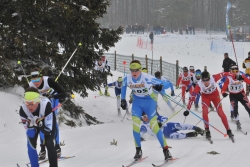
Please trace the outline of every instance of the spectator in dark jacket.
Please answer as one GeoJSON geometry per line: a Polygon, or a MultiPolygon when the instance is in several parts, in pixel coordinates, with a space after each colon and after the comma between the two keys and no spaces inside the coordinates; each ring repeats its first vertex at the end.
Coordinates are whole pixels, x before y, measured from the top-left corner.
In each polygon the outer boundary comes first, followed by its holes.
{"type": "Polygon", "coordinates": [[[236,65],[235,61],[234,61],[228,57],[228,53],[224,53],[224,58],[222,66],[224,70],[224,72],[229,72],[229,68],[233,65],[236,65]]]}
{"type": "Polygon", "coordinates": [[[153,44],[154,39],[154,35],[152,31],[149,35],[150,41],[151,39],[151,44],[153,44]]]}

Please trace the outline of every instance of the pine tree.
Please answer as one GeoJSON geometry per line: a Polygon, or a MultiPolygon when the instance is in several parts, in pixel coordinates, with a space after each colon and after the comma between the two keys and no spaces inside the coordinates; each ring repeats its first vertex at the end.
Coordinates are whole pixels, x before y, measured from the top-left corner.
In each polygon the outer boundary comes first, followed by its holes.
{"type": "Polygon", "coordinates": [[[108,6],[110,5],[108,0],[53,0],[20,0],[16,1],[10,0],[1,0],[0,5],[0,72],[0,83],[11,86],[16,84],[24,86],[28,82],[23,78],[20,82],[17,77],[24,74],[17,62],[20,60],[24,69],[26,74],[30,74],[31,70],[35,67],[39,67],[43,69],[42,73],[55,79],[79,43],[82,43],[73,57],[58,80],[58,82],[68,93],[77,92],[83,97],[87,96],[86,89],[95,90],[99,80],[91,73],[94,66],[94,62],[102,56],[104,51],[109,50],[120,38],[119,36],[122,32],[122,27],[113,30],[102,28],[96,20],[102,17],[106,12],[108,6]]]}

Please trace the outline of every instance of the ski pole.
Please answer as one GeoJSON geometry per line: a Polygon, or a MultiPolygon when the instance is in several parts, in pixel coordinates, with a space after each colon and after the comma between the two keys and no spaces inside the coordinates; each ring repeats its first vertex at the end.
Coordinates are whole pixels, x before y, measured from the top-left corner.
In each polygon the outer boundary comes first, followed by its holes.
{"type": "Polygon", "coordinates": [[[186,108],[186,106],[181,104],[175,100],[173,100],[170,96],[169,99],[180,106],[184,109],[185,109],[190,112],[194,115],[200,119],[205,123],[208,125],[209,125],[220,133],[223,134],[224,138],[225,136],[226,138],[227,134],[225,134],[211,124],[209,123],[205,120],[196,114],[192,111],[186,108]]]}
{"type": "Polygon", "coordinates": [[[82,46],[82,42],[81,44],[80,42],[74,51],[71,56],[66,63],[60,72],[55,80],[55,83],[57,81],[61,74],[68,64],[69,62],[76,52],[79,46],[82,46]]]}
{"type": "MultiPolygon", "coordinates": [[[[57,109],[63,105],[68,99],[69,101],[69,98],[66,98],[64,102],[60,103],[55,107],[53,108],[51,113],[52,113],[57,109]]],[[[37,119],[36,123],[42,120],[46,117],[48,116],[44,116],[42,117],[37,119]]],[[[73,97],[75,96],[71,95],[72,98],[75,98],[73,97]]]]}
{"type": "Polygon", "coordinates": [[[228,26],[230,33],[230,35],[233,47],[235,56],[235,58],[238,66],[238,63],[235,49],[234,45],[233,38],[231,30],[231,26],[229,24],[228,26]]]}
{"type": "Polygon", "coordinates": [[[17,64],[20,65],[21,68],[24,74],[28,84],[29,84],[29,81],[25,72],[22,65],[20,59],[17,64]]]}
{"type": "MultiPolygon", "coordinates": [[[[127,113],[127,110],[124,115],[122,120],[120,121],[123,121],[127,113]]],[[[131,102],[128,107],[128,110],[129,108],[131,104],[131,102]]]]}

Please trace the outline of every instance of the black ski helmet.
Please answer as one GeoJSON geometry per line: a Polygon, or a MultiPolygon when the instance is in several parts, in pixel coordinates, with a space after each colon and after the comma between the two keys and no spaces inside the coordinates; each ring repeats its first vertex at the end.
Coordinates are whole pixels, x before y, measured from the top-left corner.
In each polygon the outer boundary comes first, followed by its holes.
{"type": "Polygon", "coordinates": [[[185,65],[185,67],[183,67],[183,71],[186,72],[188,71],[188,69],[185,65]]]}
{"type": "Polygon", "coordinates": [[[206,79],[204,80],[209,79],[210,79],[210,75],[209,72],[205,71],[203,71],[201,75],[202,80],[206,79]]]}
{"type": "Polygon", "coordinates": [[[157,78],[161,78],[161,72],[160,71],[156,71],[155,74],[156,79],[157,78]]]}

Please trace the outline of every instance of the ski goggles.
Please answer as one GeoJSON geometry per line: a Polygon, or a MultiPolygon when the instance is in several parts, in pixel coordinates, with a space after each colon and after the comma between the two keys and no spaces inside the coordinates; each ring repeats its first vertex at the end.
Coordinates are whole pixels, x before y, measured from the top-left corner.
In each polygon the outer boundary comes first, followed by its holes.
{"type": "Polygon", "coordinates": [[[37,82],[39,82],[41,79],[41,77],[35,79],[34,78],[30,80],[34,83],[37,82]]]}
{"type": "Polygon", "coordinates": [[[33,105],[39,102],[40,102],[40,94],[36,92],[26,92],[24,96],[24,101],[26,105],[33,105]]]}
{"type": "Polygon", "coordinates": [[[136,72],[140,71],[140,69],[130,69],[131,72],[136,72]]]}
{"type": "Polygon", "coordinates": [[[185,73],[186,73],[189,71],[187,70],[182,71],[185,73]]]}

